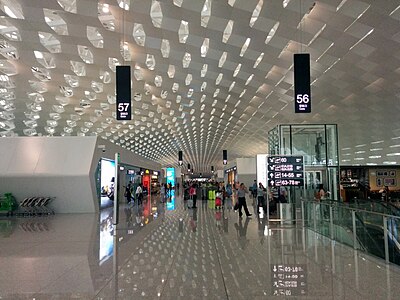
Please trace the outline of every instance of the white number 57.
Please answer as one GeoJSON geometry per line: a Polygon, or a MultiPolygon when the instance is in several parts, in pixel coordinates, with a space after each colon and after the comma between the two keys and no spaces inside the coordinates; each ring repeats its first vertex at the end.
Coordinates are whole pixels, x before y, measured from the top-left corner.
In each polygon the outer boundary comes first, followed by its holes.
{"type": "Polygon", "coordinates": [[[119,103],[118,106],[118,111],[121,112],[127,112],[128,110],[128,108],[130,104],[128,103],[119,103]]]}

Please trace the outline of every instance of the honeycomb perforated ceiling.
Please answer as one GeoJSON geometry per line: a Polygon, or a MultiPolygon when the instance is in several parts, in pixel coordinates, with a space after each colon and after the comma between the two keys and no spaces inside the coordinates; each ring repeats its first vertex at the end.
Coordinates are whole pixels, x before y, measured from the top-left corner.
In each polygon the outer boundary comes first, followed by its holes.
{"type": "Polygon", "coordinates": [[[229,158],[253,156],[267,151],[267,132],[278,124],[300,123],[337,123],[339,127],[339,142],[341,153],[341,164],[398,164],[400,159],[400,3],[396,0],[323,0],[319,1],[299,0],[106,0],[0,0],[0,136],[71,135],[98,135],[128,149],[165,165],[176,164],[178,151],[183,149],[185,162],[190,163],[196,171],[208,171],[211,165],[222,167],[222,149],[228,149],[229,158]],[[293,53],[306,52],[311,53],[311,71],[313,110],[311,114],[294,114],[293,91],[293,53]],[[115,121],[115,70],[117,65],[130,65],[132,69],[132,88],[133,120],[128,122],[115,121]]]}

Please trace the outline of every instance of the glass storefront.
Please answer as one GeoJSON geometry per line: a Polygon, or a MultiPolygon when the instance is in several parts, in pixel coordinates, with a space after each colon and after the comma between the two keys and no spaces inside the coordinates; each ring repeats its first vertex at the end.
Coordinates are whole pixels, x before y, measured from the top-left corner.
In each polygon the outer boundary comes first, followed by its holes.
{"type": "MultiPolygon", "coordinates": [[[[287,195],[287,202],[300,206],[300,198],[313,199],[317,190],[322,184],[327,194],[327,198],[335,200],[339,200],[339,161],[337,124],[295,124],[291,125],[280,125],[270,131],[268,135],[269,147],[268,151],[269,155],[277,155],[302,156],[304,160],[304,187],[290,187],[284,188],[287,195]]],[[[270,191],[269,195],[272,195],[274,191],[270,191]]]]}

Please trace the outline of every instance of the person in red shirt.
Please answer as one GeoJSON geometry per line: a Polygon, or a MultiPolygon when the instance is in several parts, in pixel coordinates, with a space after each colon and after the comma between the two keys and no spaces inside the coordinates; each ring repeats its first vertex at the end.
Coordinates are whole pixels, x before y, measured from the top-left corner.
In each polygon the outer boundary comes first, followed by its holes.
{"type": "Polygon", "coordinates": [[[189,193],[189,194],[193,201],[193,205],[192,208],[197,208],[196,204],[197,196],[197,187],[195,183],[194,182],[190,188],[189,193]]]}

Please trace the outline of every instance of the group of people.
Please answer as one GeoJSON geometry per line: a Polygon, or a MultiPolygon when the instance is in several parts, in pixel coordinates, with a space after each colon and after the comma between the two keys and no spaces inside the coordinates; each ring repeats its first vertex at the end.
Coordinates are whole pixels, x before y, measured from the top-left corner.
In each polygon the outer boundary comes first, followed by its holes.
{"type": "Polygon", "coordinates": [[[124,196],[125,196],[127,203],[134,203],[135,199],[139,205],[142,204],[143,198],[143,189],[141,184],[138,184],[136,188],[135,193],[133,193],[134,187],[132,183],[133,182],[129,182],[127,186],[125,188],[124,196]]]}
{"type": "MultiPolygon", "coordinates": [[[[220,195],[222,202],[222,206],[224,206],[226,199],[230,199],[233,197],[237,198],[235,209],[239,211],[239,217],[242,218],[243,214],[242,208],[246,216],[250,217],[252,214],[249,212],[246,201],[246,193],[250,192],[244,183],[235,183],[233,186],[229,183],[225,185],[224,182],[214,182],[204,183],[193,181],[189,181],[184,183],[185,189],[188,189],[189,194],[189,198],[194,203],[189,208],[196,208],[197,203],[198,193],[197,189],[204,184],[215,189],[216,193],[220,195]]],[[[207,195],[203,195],[203,197],[207,198],[207,195]]],[[[260,184],[260,188],[263,186],[260,184]]]]}

